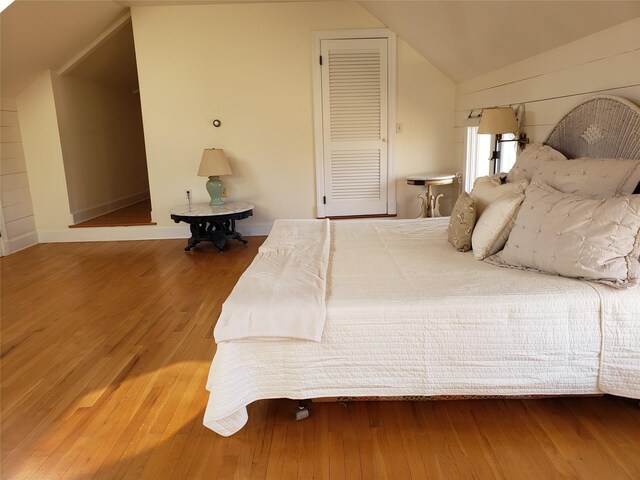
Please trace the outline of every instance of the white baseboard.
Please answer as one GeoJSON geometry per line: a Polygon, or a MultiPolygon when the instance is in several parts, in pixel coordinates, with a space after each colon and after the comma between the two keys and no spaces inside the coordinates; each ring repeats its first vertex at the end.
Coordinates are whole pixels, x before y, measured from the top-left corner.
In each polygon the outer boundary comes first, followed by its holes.
{"type": "Polygon", "coordinates": [[[14,238],[8,239],[5,245],[8,244],[9,250],[4,252],[7,254],[15,253],[38,243],[39,238],[37,231],[32,231],[14,238]]]}
{"type": "Polygon", "coordinates": [[[72,213],[73,223],[76,224],[84,222],[108,213],[134,204],[150,198],[150,191],[145,191],[109,202],[77,211],[72,213]]]}
{"type": "MultiPolygon", "coordinates": [[[[38,232],[39,243],[81,242],[102,241],[143,240],[172,239],[188,238],[191,236],[189,226],[184,223],[177,226],[161,226],[153,225],[118,227],[102,227],[70,228],[58,230],[42,230],[38,232]]],[[[267,224],[249,224],[245,225],[237,224],[237,230],[244,236],[263,236],[268,235],[272,227],[272,223],[267,224]]]]}

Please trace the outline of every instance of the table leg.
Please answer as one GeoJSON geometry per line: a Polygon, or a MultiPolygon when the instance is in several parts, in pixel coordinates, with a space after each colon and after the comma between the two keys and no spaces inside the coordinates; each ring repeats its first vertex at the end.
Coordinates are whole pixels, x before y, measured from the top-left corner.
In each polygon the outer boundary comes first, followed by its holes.
{"type": "Polygon", "coordinates": [[[191,238],[188,239],[188,243],[184,250],[188,252],[199,243],[206,240],[211,241],[218,250],[222,252],[226,245],[228,239],[235,239],[245,245],[248,243],[239,232],[236,231],[235,219],[220,221],[207,221],[199,223],[190,223],[191,238]]]}
{"type": "Polygon", "coordinates": [[[432,189],[432,185],[430,184],[428,185],[427,186],[427,217],[431,219],[434,215],[434,199],[432,189]]]}
{"type": "Polygon", "coordinates": [[[440,193],[442,194],[438,194],[435,198],[435,201],[434,212],[433,212],[435,217],[439,217],[441,216],[440,207],[440,202],[441,200],[444,196],[444,194],[440,193]]]}
{"type": "Polygon", "coordinates": [[[425,194],[420,194],[416,196],[420,201],[420,205],[419,207],[420,211],[418,217],[416,218],[426,218],[427,216],[427,200],[425,194]]]}
{"type": "Polygon", "coordinates": [[[212,241],[215,247],[221,252],[223,251],[226,244],[226,238],[227,226],[222,222],[213,221],[209,224],[207,232],[207,238],[212,241]]]}
{"type": "Polygon", "coordinates": [[[248,242],[244,239],[240,233],[236,231],[235,223],[235,219],[231,219],[231,228],[229,234],[230,238],[236,239],[245,245],[247,245],[248,242]]]}
{"type": "Polygon", "coordinates": [[[194,247],[200,241],[199,238],[199,225],[197,224],[190,224],[191,238],[188,239],[188,243],[186,248],[185,246],[185,251],[190,251],[190,249],[194,247]]]}

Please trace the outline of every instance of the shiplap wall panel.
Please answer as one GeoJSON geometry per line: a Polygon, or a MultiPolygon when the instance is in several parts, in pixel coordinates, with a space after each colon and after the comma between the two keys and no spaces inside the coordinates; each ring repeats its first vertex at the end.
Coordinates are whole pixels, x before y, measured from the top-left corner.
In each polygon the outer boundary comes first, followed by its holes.
{"type": "Polygon", "coordinates": [[[22,173],[26,171],[26,167],[25,163],[24,158],[20,157],[13,158],[5,158],[0,160],[0,175],[7,175],[11,174],[22,173]]]}
{"type": "Polygon", "coordinates": [[[35,224],[33,215],[6,222],[7,234],[10,243],[16,240],[20,240],[20,238],[24,236],[31,235],[35,232],[35,224]]]}
{"type": "Polygon", "coordinates": [[[466,110],[491,106],[491,101],[497,97],[501,99],[502,104],[508,104],[539,101],[559,97],[564,97],[581,94],[593,94],[601,91],[640,85],[640,49],[608,58],[594,60],[584,64],[515,82],[467,93],[458,97],[457,110],[466,110]]]}
{"type": "Polygon", "coordinates": [[[24,154],[23,150],[22,143],[14,142],[9,143],[0,143],[0,158],[4,159],[5,158],[24,158],[24,154]]]}
{"type": "Polygon", "coordinates": [[[2,206],[6,207],[21,203],[27,203],[31,204],[31,197],[29,188],[26,187],[9,190],[2,190],[0,194],[2,206]]]}
{"type": "Polygon", "coordinates": [[[15,142],[21,142],[21,137],[20,132],[18,127],[12,126],[0,126],[0,142],[4,143],[15,142]]]}
{"type": "Polygon", "coordinates": [[[7,206],[3,205],[3,210],[6,224],[8,224],[14,221],[27,217],[33,217],[33,208],[30,201],[7,206]]]}
{"type": "MultiPolygon", "coordinates": [[[[556,124],[558,120],[574,106],[581,101],[595,94],[577,94],[559,98],[546,99],[533,102],[525,102],[526,110],[523,125],[525,130],[530,137],[531,135],[530,130],[534,127],[549,127],[548,131],[556,124]]],[[[596,93],[600,94],[617,95],[628,99],[640,105],[640,85],[637,86],[618,88],[610,90],[603,90],[596,93]]],[[[454,138],[455,143],[463,143],[464,139],[466,123],[469,113],[468,109],[463,111],[456,111],[455,116],[455,125],[454,138]]]]}
{"type": "Polygon", "coordinates": [[[475,91],[492,88],[498,85],[518,82],[528,78],[544,75],[576,66],[586,64],[595,60],[617,56],[640,48],[640,17],[604,30],[535,56],[523,60],[486,74],[458,84],[456,90],[457,97],[475,91]]]}
{"type": "Polygon", "coordinates": [[[532,141],[544,141],[551,129],[572,106],[591,96],[599,94],[618,95],[640,104],[640,18],[638,18],[555,49],[468,81],[463,82],[457,86],[454,138],[457,165],[464,166],[464,151],[465,123],[470,111],[475,109],[524,103],[525,109],[523,129],[532,141]]]}
{"type": "Polygon", "coordinates": [[[26,172],[19,172],[21,173],[16,173],[4,175],[0,175],[0,189],[4,191],[21,188],[28,188],[28,178],[26,172]]]}
{"type": "Polygon", "coordinates": [[[2,110],[0,113],[0,127],[13,126],[18,125],[18,119],[17,112],[11,111],[6,111],[2,110]]]}
{"type": "Polygon", "coordinates": [[[1,98],[0,103],[0,194],[4,222],[3,241],[5,253],[11,253],[35,244],[38,240],[33,213],[33,208],[29,189],[29,185],[21,139],[17,109],[14,99],[1,98]]]}
{"type": "Polygon", "coordinates": [[[5,111],[17,112],[17,108],[15,99],[11,98],[4,97],[0,97],[0,110],[5,111]]]}

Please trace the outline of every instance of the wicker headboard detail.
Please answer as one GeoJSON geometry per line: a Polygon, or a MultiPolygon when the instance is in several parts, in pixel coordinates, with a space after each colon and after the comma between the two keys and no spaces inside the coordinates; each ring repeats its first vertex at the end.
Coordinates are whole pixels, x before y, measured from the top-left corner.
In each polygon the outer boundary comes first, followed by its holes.
{"type": "Polygon", "coordinates": [[[626,99],[616,96],[602,95],[588,98],[570,110],[557,124],[550,133],[544,143],[561,152],[569,159],[583,157],[640,159],[640,108],[626,99]]]}

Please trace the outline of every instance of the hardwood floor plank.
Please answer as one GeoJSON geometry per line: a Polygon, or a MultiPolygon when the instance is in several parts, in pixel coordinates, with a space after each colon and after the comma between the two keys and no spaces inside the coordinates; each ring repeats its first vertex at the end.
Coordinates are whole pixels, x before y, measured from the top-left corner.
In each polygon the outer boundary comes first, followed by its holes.
{"type": "Polygon", "coordinates": [[[528,403],[527,408],[546,432],[553,437],[555,443],[578,476],[582,478],[604,478],[627,479],[631,478],[624,470],[615,459],[608,455],[606,451],[583,424],[580,416],[576,416],[572,410],[562,403],[562,399],[548,399],[543,409],[539,403],[528,403]]]}
{"type": "Polygon", "coordinates": [[[640,409],[635,401],[612,397],[533,400],[468,400],[445,402],[370,402],[310,404],[311,418],[294,423],[290,415],[297,402],[286,399],[262,400],[248,406],[249,423],[233,437],[221,437],[202,426],[202,418],[209,394],[205,388],[209,367],[216,349],[212,332],[223,302],[242,273],[253,259],[263,239],[253,237],[246,248],[233,241],[222,255],[205,245],[185,254],[183,240],[54,244],[42,244],[0,259],[0,354],[1,394],[0,454],[2,479],[155,479],[229,478],[262,480],[266,478],[337,479],[584,478],[610,479],[640,478],[640,409]]]}
{"type": "Polygon", "coordinates": [[[151,221],[151,201],[148,199],[113,211],[83,222],[73,225],[69,228],[118,226],[155,225],[156,223],[151,221]]]}

